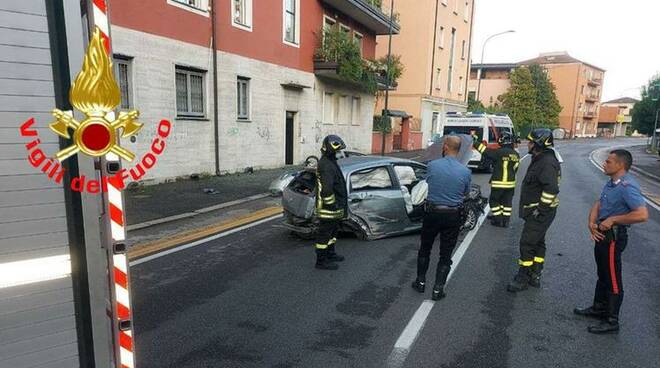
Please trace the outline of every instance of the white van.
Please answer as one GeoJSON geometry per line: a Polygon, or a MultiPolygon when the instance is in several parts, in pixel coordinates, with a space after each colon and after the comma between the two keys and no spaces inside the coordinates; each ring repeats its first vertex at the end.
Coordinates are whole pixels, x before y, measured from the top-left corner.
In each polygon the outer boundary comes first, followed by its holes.
{"type": "MultiPolygon", "coordinates": [[[[506,131],[515,136],[512,120],[505,114],[465,113],[455,112],[447,112],[441,124],[437,133],[441,136],[449,134],[469,134],[476,133],[480,139],[489,147],[498,147],[497,140],[502,132],[506,131]]],[[[492,162],[482,162],[481,155],[477,150],[472,150],[472,157],[468,163],[468,167],[483,170],[492,171],[492,162]]]]}

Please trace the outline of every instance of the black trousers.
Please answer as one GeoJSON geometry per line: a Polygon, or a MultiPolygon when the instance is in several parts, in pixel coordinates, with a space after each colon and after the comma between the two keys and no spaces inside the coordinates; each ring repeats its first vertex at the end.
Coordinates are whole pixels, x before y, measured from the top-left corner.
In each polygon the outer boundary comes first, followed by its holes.
{"type": "Polygon", "coordinates": [[[594,306],[601,307],[607,306],[611,303],[613,295],[618,301],[618,306],[611,306],[613,317],[616,317],[623,297],[623,290],[621,260],[621,255],[626,247],[628,239],[627,231],[627,227],[618,227],[617,229],[606,232],[606,239],[595,243],[594,254],[597,267],[598,279],[595,290],[594,301],[594,306]]]}
{"type": "Polygon", "coordinates": [[[512,212],[512,206],[515,189],[491,188],[491,191],[489,199],[489,204],[494,218],[498,219],[510,219],[512,212]]]}
{"type": "Polygon", "coordinates": [[[525,266],[532,266],[534,262],[541,264],[545,263],[546,245],[545,240],[546,234],[556,215],[556,208],[554,208],[535,219],[530,213],[524,219],[524,225],[520,241],[520,265],[525,266]]]}
{"type": "Polygon", "coordinates": [[[425,281],[425,276],[428,269],[431,251],[436,237],[440,234],[440,240],[438,270],[443,266],[451,266],[452,262],[451,257],[454,249],[456,245],[461,225],[461,215],[459,211],[452,211],[450,212],[442,212],[438,213],[432,212],[427,212],[424,216],[421,235],[421,244],[418,253],[418,280],[425,281]]]}
{"type": "Polygon", "coordinates": [[[334,220],[326,219],[320,221],[319,229],[316,238],[317,238],[315,246],[316,249],[323,250],[336,243],[336,239],[338,232],[339,228],[340,220],[334,220]]]}

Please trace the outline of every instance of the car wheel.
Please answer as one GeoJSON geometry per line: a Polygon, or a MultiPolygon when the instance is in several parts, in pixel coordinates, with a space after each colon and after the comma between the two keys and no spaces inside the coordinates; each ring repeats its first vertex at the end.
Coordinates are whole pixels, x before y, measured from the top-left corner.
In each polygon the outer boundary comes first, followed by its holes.
{"type": "Polygon", "coordinates": [[[474,209],[471,208],[467,211],[465,223],[463,225],[463,229],[467,230],[469,231],[474,229],[475,228],[478,221],[478,217],[477,214],[474,209]]]}
{"type": "Polygon", "coordinates": [[[306,158],[303,164],[304,167],[309,168],[316,168],[318,164],[319,158],[313,155],[311,155],[306,158]]]}

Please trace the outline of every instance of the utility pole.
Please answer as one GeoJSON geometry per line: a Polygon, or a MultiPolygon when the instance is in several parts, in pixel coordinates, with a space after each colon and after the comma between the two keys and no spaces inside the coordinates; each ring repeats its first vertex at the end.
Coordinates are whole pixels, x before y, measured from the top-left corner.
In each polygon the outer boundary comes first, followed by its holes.
{"type": "Polygon", "coordinates": [[[383,113],[381,117],[382,142],[381,147],[381,156],[385,156],[385,151],[386,137],[387,129],[385,123],[386,122],[391,125],[389,114],[389,91],[391,82],[390,79],[391,51],[392,42],[393,24],[394,0],[391,0],[390,7],[389,32],[388,49],[386,71],[386,80],[385,101],[385,105],[383,113]]]}

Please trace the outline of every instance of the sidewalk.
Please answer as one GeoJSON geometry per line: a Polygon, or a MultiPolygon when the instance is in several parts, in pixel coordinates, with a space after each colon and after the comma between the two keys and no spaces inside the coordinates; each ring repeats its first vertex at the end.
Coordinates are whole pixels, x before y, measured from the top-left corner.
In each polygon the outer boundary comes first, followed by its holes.
{"type": "MultiPolygon", "coordinates": [[[[150,221],[193,212],[209,207],[240,200],[250,197],[259,197],[267,194],[270,183],[284,173],[300,170],[301,166],[288,166],[274,169],[261,170],[250,173],[235,174],[202,178],[196,180],[190,179],[178,180],[174,182],[143,186],[125,191],[127,224],[130,226],[150,221]]],[[[420,157],[424,150],[405,152],[396,152],[388,154],[388,156],[412,159],[420,157]]]]}
{"type": "Polygon", "coordinates": [[[659,181],[657,178],[660,178],[660,161],[657,160],[660,158],[657,154],[649,153],[646,150],[646,145],[636,146],[629,148],[634,158],[633,163],[633,170],[636,169],[641,172],[642,175],[649,174],[645,176],[648,176],[659,181]]]}

